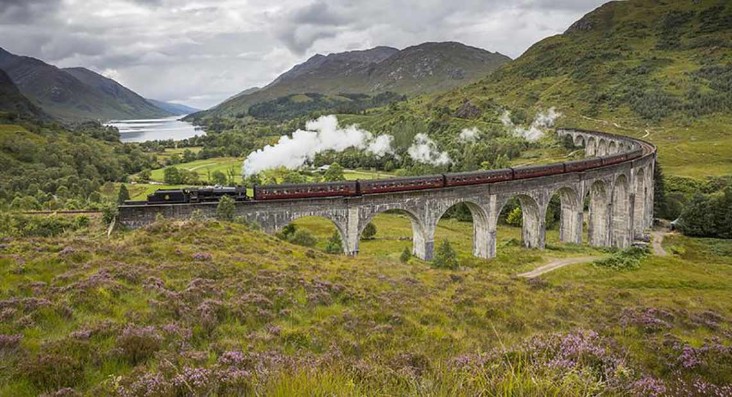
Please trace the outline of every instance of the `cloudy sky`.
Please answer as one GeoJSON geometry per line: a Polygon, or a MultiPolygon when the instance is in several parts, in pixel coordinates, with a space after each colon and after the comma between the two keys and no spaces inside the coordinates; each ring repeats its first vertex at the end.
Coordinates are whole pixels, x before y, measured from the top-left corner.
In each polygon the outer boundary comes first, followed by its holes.
{"type": "Polygon", "coordinates": [[[402,48],[428,41],[455,41],[517,57],[533,43],[545,37],[562,32],[574,21],[604,2],[600,0],[250,0],[0,0],[0,46],[13,53],[36,57],[61,67],[84,66],[114,79],[147,97],[207,108],[249,87],[265,85],[281,73],[317,53],[329,53],[385,45],[402,48]]]}

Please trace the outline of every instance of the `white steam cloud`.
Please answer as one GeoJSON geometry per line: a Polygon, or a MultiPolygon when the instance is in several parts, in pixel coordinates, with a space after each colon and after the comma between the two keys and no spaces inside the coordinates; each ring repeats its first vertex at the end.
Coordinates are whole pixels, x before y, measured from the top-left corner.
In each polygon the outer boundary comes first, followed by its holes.
{"type": "Polygon", "coordinates": [[[522,137],[529,141],[535,141],[541,138],[544,134],[544,130],[554,126],[555,120],[563,114],[557,111],[553,106],[544,112],[538,112],[529,128],[514,125],[510,118],[510,111],[505,111],[500,118],[500,120],[504,126],[510,129],[515,136],[522,137]]]}
{"type": "Polygon", "coordinates": [[[461,142],[466,143],[472,143],[476,141],[480,138],[480,131],[476,126],[471,128],[464,128],[461,132],[458,137],[461,142]]]}
{"type": "Polygon", "coordinates": [[[436,143],[423,133],[420,133],[415,136],[413,144],[408,149],[408,154],[414,161],[427,164],[438,165],[445,165],[451,163],[452,161],[449,156],[448,153],[439,151],[436,143]]]}
{"type": "Polygon", "coordinates": [[[382,135],[375,137],[369,131],[361,129],[356,125],[350,125],[343,128],[339,127],[337,116],[329,115],[307,122],[304,130],[299,129],[292,133],[292,137],[282,136],[275,145],[268,145],[263,148],[249,154],[243,164],[243,175],[249,176],[265,170],[280,167],[291,169],[297,169],[313,159],[316,154],[328,150],[341,151],[351,148],[361,149],[380,157],[393,152],[392,143],[393,139],[392,135],[382,135]]]}

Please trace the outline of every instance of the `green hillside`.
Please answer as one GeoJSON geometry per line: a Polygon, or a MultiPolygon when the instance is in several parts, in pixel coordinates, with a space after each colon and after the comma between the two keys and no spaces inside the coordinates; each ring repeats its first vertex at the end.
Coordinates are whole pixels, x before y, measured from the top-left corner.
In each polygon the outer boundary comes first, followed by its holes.
{"type": "MultiPolygon", "coordinates": [[[[657,396],[724,395],[732,378],[729,356],[730,322],[730,242],[670,238],[666,247],[680,253],[668,258],[646,257],[635,271],[623,271],[580,263],[529,281],[514,276],[518,269],[542,265],[543,256],[510,243],[521,234],[517,228],[499,228],[499,259],[492,261],[464,261],[460,270],[438,269],[414,258],[408,263],[370,250],[384,243],[407,245],[411,228],[407,218],[389,214],[376,218],[376,240],[364,244],[364,254],[354,258],[324,254],[318,250],[298,246],[233,223],[160,221],[146,229],[107,235],[97,221],[74,220],[77,229],[54,237],[4,238],[0,251],[0,338],[4,369],[0,373],[0,396],[36,396],[71,387],[58,395],[113,396],[271,396],[448,396],[471,395],[540,396],[552,395],[657,396]]],[[[442,221],[437,233],[469,241],[470,225],[442,221]]],[[[0,235],[24,218],[1,214],[0,235]]],[[[549,255],[575,255],[579,247],[555,245],[549,255]]],[[[60,216],[36,217],[36,222],[61,223],[60,216]]]]}
{"type": "Polygon", "coordinates": [[[22,210],[93,208],[102,206],[101,188],[106,182],[126,180],[127,176],[144,168],[151,168],[155,164],[151,157],[136,146],[120,144],[117,130],[91,122],[80,125],[69,131],[56,125],[42,125],[26,121],[14,124],[0,120],[0,162],[4,165],[0,175],[0,211],[7,209],[22,210]]]}
{"type": "Polygon", "coordinates": [[[555,106],[565,115],[562,124],[599,129],[642,137],[658,145],[661,161],[669,173],[696,177],[732,173],[732,131],[728,127],[732,122],[732,2],[717,0],[681,1],[634,0],[607,3],[576,22],[563,34],[547,38],[535,44],[520,57],[479,82],[431,98],[416,108],[425,115],[446,107],[454,114],[465,102],[483,111],[474,118],[494,117],[496,107],[504,107],[520,114],[555,106]]]}

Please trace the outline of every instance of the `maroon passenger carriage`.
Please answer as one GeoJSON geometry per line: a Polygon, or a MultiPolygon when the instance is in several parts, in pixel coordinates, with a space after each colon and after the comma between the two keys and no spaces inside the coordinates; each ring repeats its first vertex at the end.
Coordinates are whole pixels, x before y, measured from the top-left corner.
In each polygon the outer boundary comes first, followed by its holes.
{"type": "Polygon", "coordinates": [[[305,198],[351,196],[358,195],[358,183],[355,181],[340,181],[336,182],[331,182],[308,184],[310,183],[300,184],[262,185],[254,185],[254,200],[271,200],[282,199],[305,198]]]}
{"type": "Polygon", "coordinates": [[[444,176],[441,174],[416,177],[370,180],[359,180],[358,182],[361,194],[372,194],[396,192],[419,190],[441,188],[445,186],[444,181],[444,176]]]}
{"type": "Polygon", "coordinates": [[[445,186],[458,186],[478,184],[491,183],[511,180],[513,177],[513,172],[511,168],[506,168],[506,169],[465,172],[445,174],[445,186]]]}

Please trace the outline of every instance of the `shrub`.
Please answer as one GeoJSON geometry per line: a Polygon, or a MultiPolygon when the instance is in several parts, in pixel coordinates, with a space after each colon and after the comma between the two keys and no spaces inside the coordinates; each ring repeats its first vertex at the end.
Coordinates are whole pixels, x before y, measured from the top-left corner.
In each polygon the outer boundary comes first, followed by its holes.
{"type": "Polygon", "coordinates": [[[336,229],[330,238],[329,237],[328,243],[325,250],[327,253],[334,254],[339,254],[343,253],[343,246],[341,237],[338,231],[336,229]]]}
{"type": "Polygon", "coordinates": [[[374,224],[373,223],[369,222],[364,229],[362,233],[362,238],[368,240],[373,239],[377,232],[377,230],[374,224]]]}
{"type": "Polygon", "coordinates": [[[317,242],[317,238],[312,235],[308,230],[304,229],[297,229],[294,234],[290,237],[289,241],[294,244],[309,247],[313,247],[317,242]]]}
{"type": "Polygon", "coordinates": [[[124,204],[125,201],[130,200],[130,195],[128,190],[124,184],[123,183],[120,187],[117,200],[117,203],[121,205],[124,204]]]}
{"type": "Polygon", "coordinates": [[[161,348],[162,338],[156,331],[154,327],[137,327],[132,325],[128,325],[117,339],[117,345],[122,351],[125,358],[134,365],[139,363],[150,357],[161,348]]]}
{"type": "Polygon", "coordinates": [[[21,374],[28,378],[37,388],[44,390],[53,390],[65,387],[72,387],[79,383],[83,378],[84,369],[82,364],[68,356],[59,354],[47,354],[43,353],[32,357],[21,363],[20,368],[21,374]]]}
{"type": "Polygon", "coordinates": [[[400,262],[405,263],[406,263],[410,260],[412,255],[411,252],[408,247],[405,247],[400,256],[400,262]]]}
{"type": "Polygon", "coordinates": [[[281,231],[276,234],[277,237],[283,240],[289,241],[295,233],[297,230],[297,226],[294,224],[287,224],[281,231]]]}
{"type": "Polygon", "coordinates": [[[709,237],[732,238],[732,187],[727,187],[722,194],[707,195],[697,194],[687,205],[681,213],[678,227],[686,235],[698,237],[709,237]]]}
{"type": "Polygon", "coordinates": [[[117,206],[111,203],[107,203],[102,206],[102,216],[103,222],[107,225],[111,224],[118,214],[118,210],[117,206]]]}
{"type": "Polygon", "coordinates": [[[518,227],[522,226],[523,220],[522,210],[521,207],[516,207],[509,213],[506,219],[506,223],[509,225],[518,227]]]}
{"type": "Polygon", "coordinates": [[[51,237],[59,235],[65,231],[70,230],[77,230],[88,226],[90,220],[85,216],[79,216],[73,219],[54,216],[33,216],[4,213],[0,215],[0,234],[23,237],[51,237]]]}
{"type": "Polygon", "coordinates": [[[637,247],[633,246],[621,251],[618,251],[608,258],[598,260],[594,262],[595,265],[618,270],[630,270],[638,268],[641,260],[649,254],[648,248],[644,247],[637,247]]]}
{"type": "Polygon", "coordinates": [[[216,211],[216,219],[223,221],[233,221],[235,212],[235,203],[234,199],[228,196],[225,196],[220,199],[216,211]]]}
{"type": "Polygon", "coordinates": [[[457,269],[459,265],[456,254],[450,244],[448,240],[443,240],[438,249],[436,253],[433,261],[433,265],[438,268],[457,269]]]}

